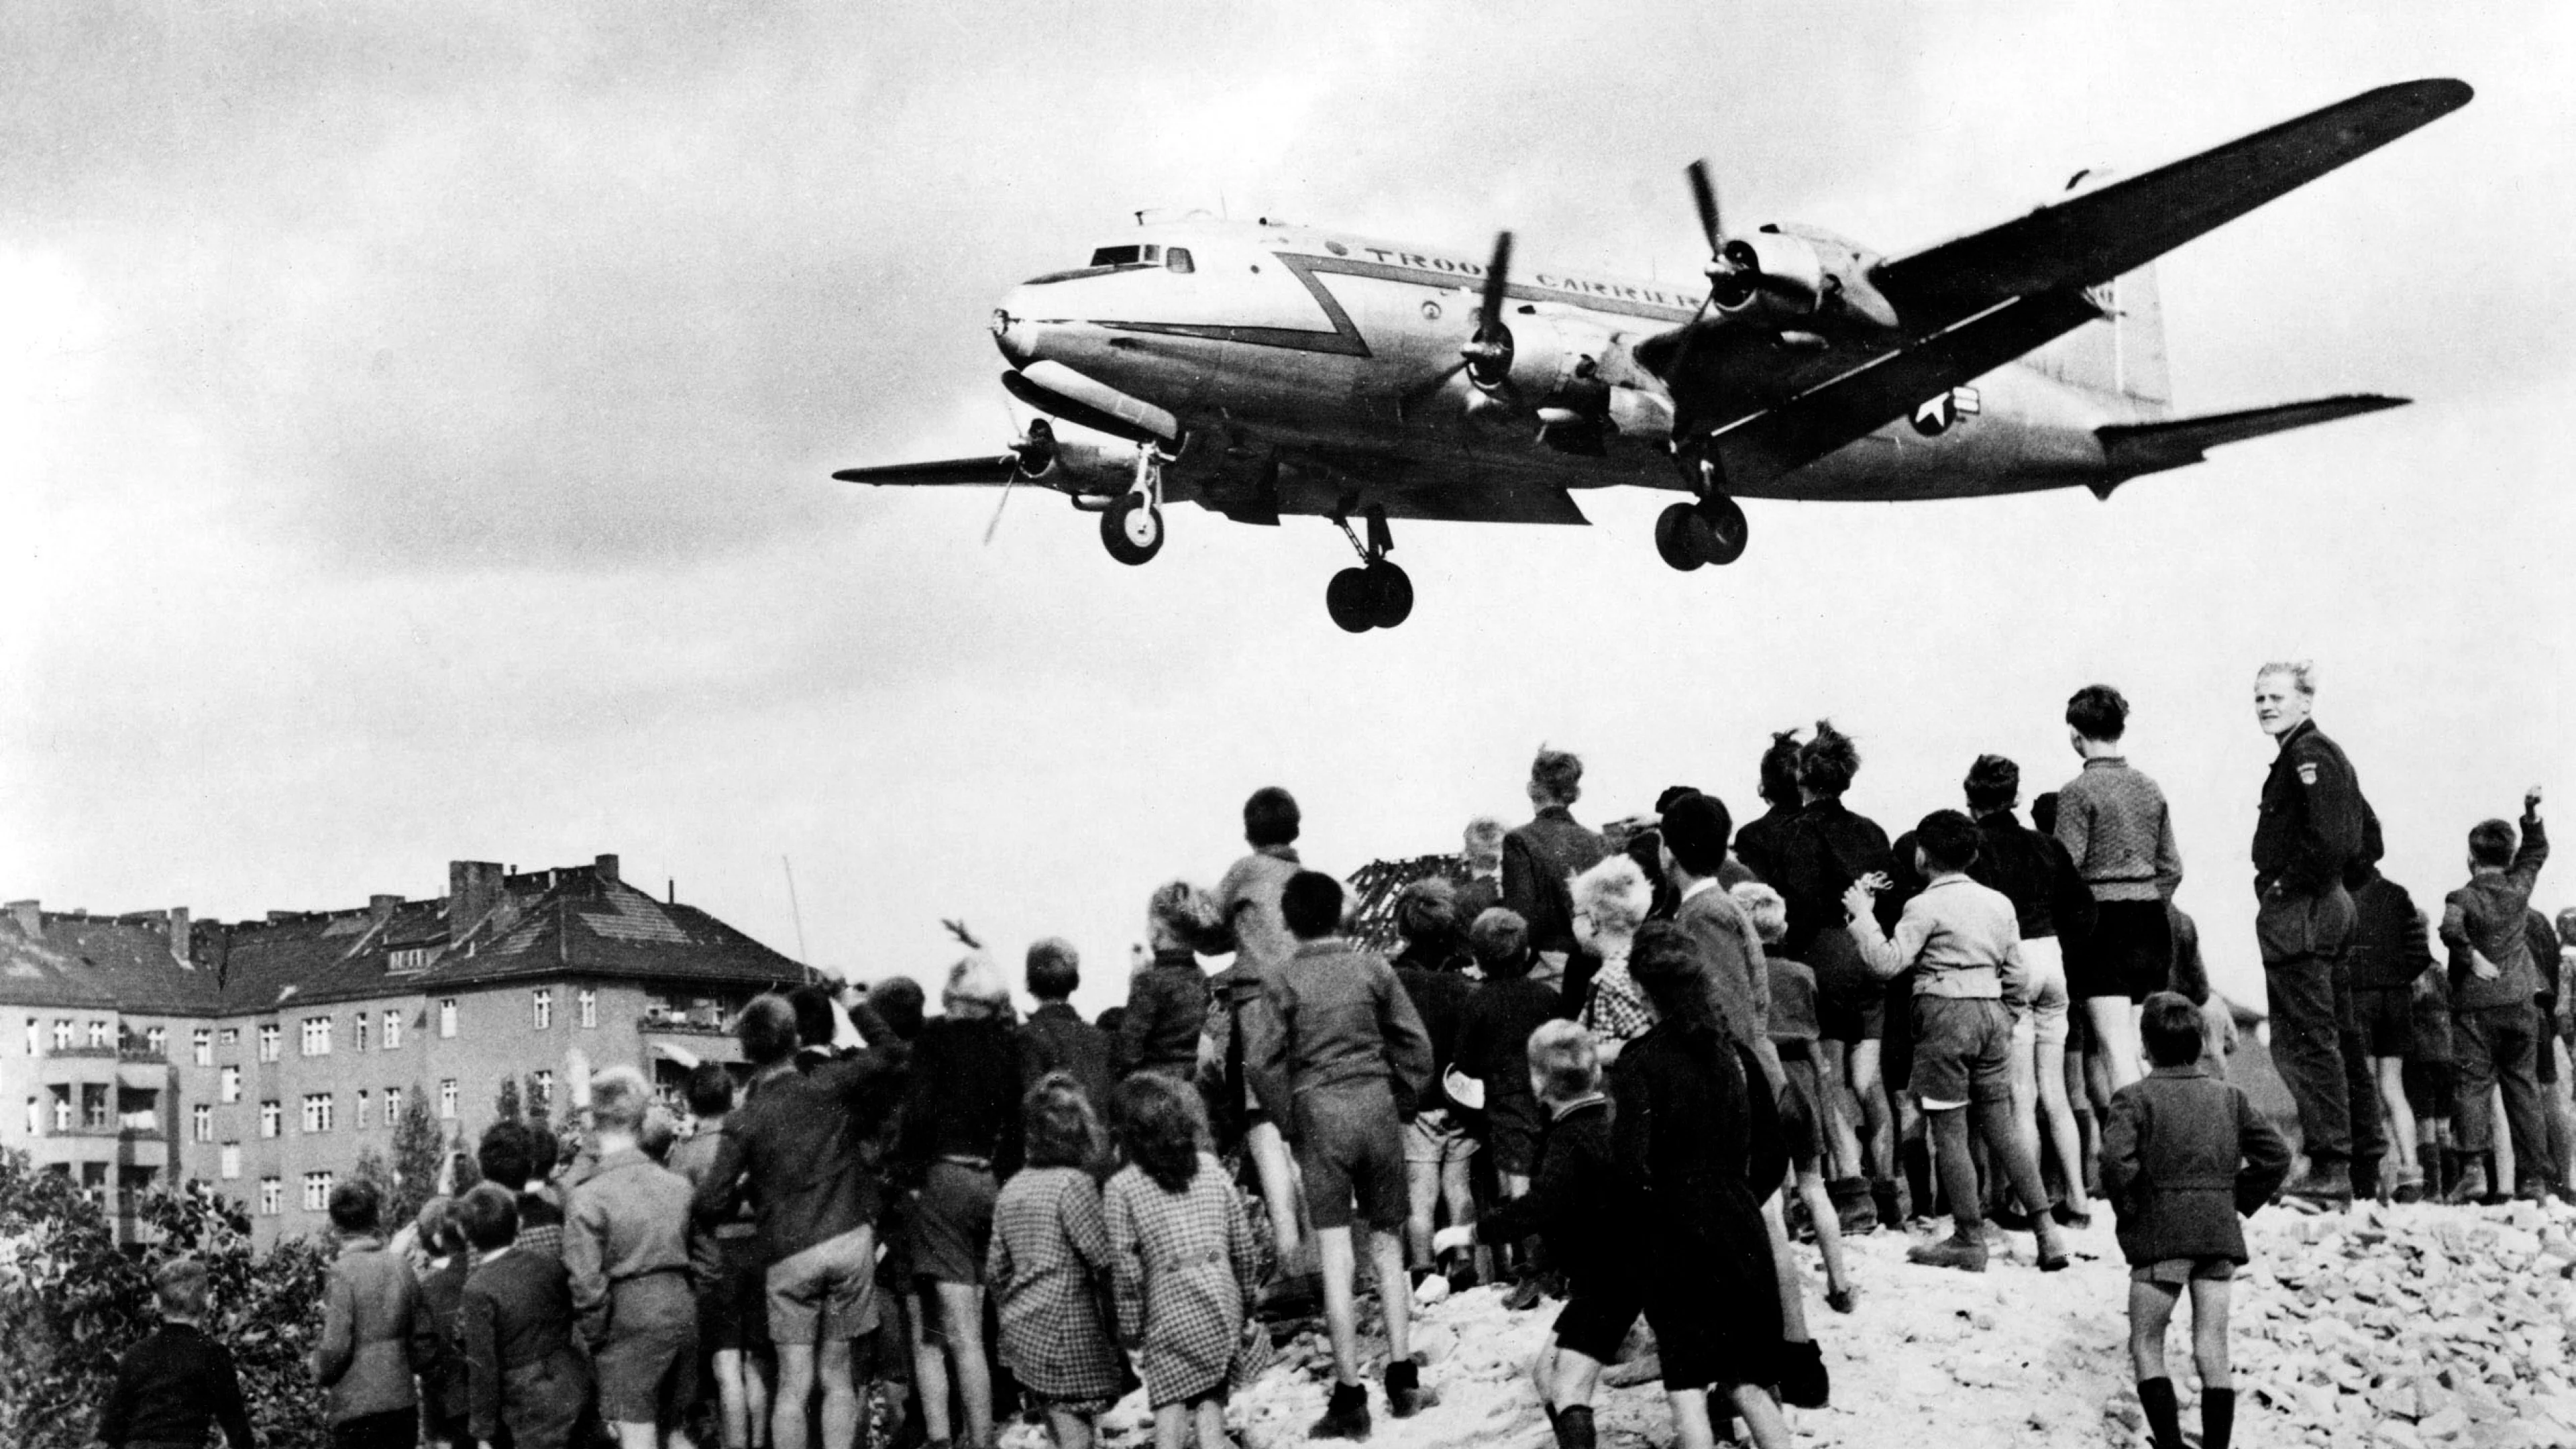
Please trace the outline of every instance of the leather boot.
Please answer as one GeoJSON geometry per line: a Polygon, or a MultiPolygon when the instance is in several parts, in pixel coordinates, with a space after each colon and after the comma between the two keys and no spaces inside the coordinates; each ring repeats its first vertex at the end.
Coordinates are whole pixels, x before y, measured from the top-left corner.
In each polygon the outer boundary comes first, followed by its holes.
{"type": "Polygon", "coordinates": [[[1366,1439],[1371,1432],[1371,1419],[1365,1387],[1359,1384],[1336,1383],[1331,1391],[1326,1413],[1309,1428],[1309,1439],[1366,1439]]]}
{"type": "Polygon", "coordinates": [[[2179,1406],[2175,1388],[2169,1376],[2139,1380],[2137,1389],[2143,1411],[2154,1439],[2155,1449],[2185,1449],[2179,1422],[2179,1406]]]}
{"type": "Polygon", "coordinates": [[[1596,1434],[1592,1407],[1586,1405],[1577,1405],[1558,1410],[1555,1417],[1555,1435],[1559,1449],[1596,1449],[1596,1434]]]}
{"type": "Polygon", "coordinates": [[[2236,1406],[2236,1391],[2231,1388],[2215,1389],[2203,1388],[2201,1403],[2203,1431],[2202,1449],[2229,1449],[2236,1406]]]}

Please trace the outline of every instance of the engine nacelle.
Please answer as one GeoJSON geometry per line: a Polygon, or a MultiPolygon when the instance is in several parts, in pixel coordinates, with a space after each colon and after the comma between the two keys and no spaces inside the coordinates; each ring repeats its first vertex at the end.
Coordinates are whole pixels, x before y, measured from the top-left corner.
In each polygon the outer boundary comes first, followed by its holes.
{"type": "Polygon", "coordinates": [[[1479,387],[1495,397],[1527,409],[1553,407],[1588,413],[1596,410],[1608,396],[1608,384],[1601,374],[1601,361],[1612,343],[1608,333],[1546,313],[1519,310],[1500,319],[1511,336],[1509,367],[1491,378],[1470,373],[1479,387]]]}
{"type": "Polygon", "coordinates": [[[1720,311],[1747,319],[1791,324],[1828,325],[1840,322],[1892,329],[1899,324],[1894,310],[1867,279],[1872,258],[1851,245],[1822,234],[1806,235],[1768,229],[1726,241],[1721,252],[1721,265],[1712,269],[1712,295],[1720,311]]]}

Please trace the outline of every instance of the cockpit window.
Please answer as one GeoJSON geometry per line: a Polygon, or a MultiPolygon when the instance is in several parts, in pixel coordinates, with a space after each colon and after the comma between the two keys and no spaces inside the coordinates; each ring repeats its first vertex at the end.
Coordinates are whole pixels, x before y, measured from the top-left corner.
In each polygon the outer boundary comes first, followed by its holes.
{"type": "Polygon", "coordinates": [[[1165,264],[1170,271],[1185,274],[1194,272],[1194,263],[1190,252],[1187,248],[1173,247],[1166,252],[1165,264]]]}
{"type": "MultiPolygon", "coordinates": [[[[1163,248],[1157,244],[1099,247],[1092,255],[1088,266],[1095,268],[1113,268],[1151,266],[1163,263],[1163,248]]],[[[1185,264],[1177,270],[1189,270],[1185,264]]]]}

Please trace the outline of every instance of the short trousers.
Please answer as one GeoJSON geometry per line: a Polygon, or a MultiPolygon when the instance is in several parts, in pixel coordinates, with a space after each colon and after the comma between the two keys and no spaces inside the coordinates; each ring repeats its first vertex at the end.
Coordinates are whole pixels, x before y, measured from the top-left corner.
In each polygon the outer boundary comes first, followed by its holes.
{"type": "Polygon", "coordinates": [[[611,1286],[607,1336],[594,1347],[593,1362],[601,1417],[612,1423],[675,1423],[695,1398],[698,1354],[696,1303],[686,1273],[659,1273],[619,1281],[611,1286]]]}
{"type": "Polygon", "coordinates": [[[2173,946],[2170,917],[2162,900],[2098,900],[2095,928],[2083,946],[2067,960],[2070,996],[2077,1001],[2120,996],[2139,1004],[2149,995],[2168,988],[2173,966],[2173,946]]]}
{"type": "Polygon", "coordinates": [[[1534,1098],[1515,1097],[1502,1100],[1489,1100],[1486,1127],[1486,1142],[1493,1170],[1498,1173],[1527,1176],[1534,1172],[1543,1127],[1539,1108],[1534,1098]]]}
{"type": "Polygon", "coordinates": [[[2022,939],[2020,949],[2031,976],[2032,1005],[2017,1017],[2015,1024],[2015,1042],[2026,1047],[2033,1044],[2064,1047],[2070,1032],[2070,1001],[2064,957],[2059,940],[2053,936],[2022,939]]]}
{"type": "Polygon", "coordinates": [[[2416,1055],[2416,1033],[2410,988],[2370,988],[2356,987],[2351,993],[2356,1026],[2370,1057],[2412,1060],[2416,1055]]]}
{"type": "Polygon", "coordinates": [[[1884,1000],[1874,996],[1865,1000],[1830,1000],[1820,994],[1816,1004],[1820,1039],[1845,1044],[1879,1040],[1884,1036],[1884,1000]]]}
{"type": "Polygon", "coordinates": [[[1953,1109],[1973,1102],[1996,1103],[2010,1100],[2009,1056],[2012,1028],[2009,1011],[1999,999],[1917,995],[1913,1001],[1914,1051],[1908,1086],[1927,1110],[1953,1109]]]}
{"type": "Polygon", "coordinates": [[[1418,1112],[1405,1129],[1403,1156],[1408,1165],[1444,1167],[1452,1163],[1464,1163],[1479,1151],[1479,1143],[1459,1125],[1446,1108],[1418,1112]]]}
{"type": "Polygon", "coordinates": [[[1632,1287],[1610,1283],[1575,1282],[1569,1300],[1552,1327],[1558,1346],[1604,1364],[1615,1362],[1642,1309],[1642,1296],[1632,1287]]]}
{"type": "Polygon", "coordinates": [[[981,1285],[998,1192],[996,1178],[991,1168],[942,1159],[931,1162],[921,1192],[913,1203],[909,1225],[911,1264],[914,1279],[965,1285],[981,1285]]]}
{"type": "Polygon", "coordinates": [[[2447,1119],[2453,1115],[2457,1079],[2454,1065],[2448,1060],[2434,1061],[2406,1060],[2401,1070],[2402,1085],[2410,1110],[2420,1119],[2447,1119]]]}
{"type": "Polygon", "coordinates": [[[1846,929],[1829,929],[1816,932],[1804,958],[1817,978],[1816,1008],[1821,1040],[1847,1043],[1880,1039],[1884,1033],[1885,986],[1863,962],[1846,929]]]}
{"type": "Polygon", "coordinates": [[[1778,1099],[1779,1125],[1792,1166],[1802,1171],[1815,1167],[1821,1147],[1822,1085],[1816,1064],[1808,1055],[1786,1056],[1787,1046],[1783,1046],[1784,1085],[1778,1099]]]}
{"type": "Polygon", "coordinates": [[[863,1225],[811,1246],[768,1266],[764,1280],[767,1324],[775,1344],[806,1347],[820,1340],[839,1341],[857,1339],[877,1326],[874,1231],[863,1225]]]}
{"type": "Polygon", "coordinates": [[[771,1345],[767,1326],[765,1268],[759,1260],[753,1238],[718,1239],[721,1260],[715,1278],[698,1294],[698,1333],[700,1350],[709,1353],[728,1351],[767,1351],[771,1345]]]}
{"type": "Polygon", "coordinates": [[[1402,1230],[1408,1219],[1409,1200],[1403,1160],[1403,1129],[1385,1085],[1376,1082],[1357,1089],[1330,1089],[1296,1095],[1299,1130],[1294,1148],[1310,1218],[1316,1228],[1347,1228],[1363,1218],[1370,1228],[1388,1233],[1402,1230]]]}
{"type": "Polygon", "coordinates": [[[2133,1266],[2130,1274],[2132,1283],[2153,1284],[2179,1288],[2193,1281],[2230,1281],[2235,1275],[2237,1266],[2233,1260],[2222,1256],[2172,1258],[2133,1266]]]}

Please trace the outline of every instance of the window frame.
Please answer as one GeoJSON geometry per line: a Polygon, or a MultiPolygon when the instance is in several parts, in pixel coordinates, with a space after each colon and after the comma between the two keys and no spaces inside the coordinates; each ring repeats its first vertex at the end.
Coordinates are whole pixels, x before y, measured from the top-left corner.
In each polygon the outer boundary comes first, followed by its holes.
{"type": "Polygon", "coordinates": [[[238,1180],[241,1175],[241,1144],[236,1140],[223,1142],[219,1149],[218,1180],[238,1180]]]}
{"type": "Polygon", "coordinates": [[[226,1064],[219,1068],[218,1099],[223,1104],[234,1104],[242,1100],[242,1070],[239,1064],[226,1064]]]}
{"type": "Polygon", "coordinates": [[[533,988],[531,993],[532,1031],[550,1031],[553,1012],[553,992],[551,987],[533,988]]]}
{"type": "Polygon", "coordinates": [[[596,989],[584,987],[578,990],[576,996],[577,1020],[579,1028],[585,1030],[596,1030],[598,1021],[598,993],[596,989]]]}
{"type": "Polygon", "coordinates": [[[400,1049],[402,1038],[402,1011],[398,1008],[385,1010],[382,1015],[379,1050],[390,1051],[400,1049]]]}
{"type": "Polygon", "coordinates": [[[213,1066],[214,1034],[212,1028],[200,1027],[192,1030],[192,1064],[202,1066],[213,1066]]]}
{"type": "Polygon", "coordinates": [[[282,1101],[278,1099],[262,1099],[259,1105],[259,1137],[264,1140],[277,1140],[283,1136],[282,1101]]]}
{"type": "Polygon", "coordinates": [[[261,1063],[276,1063],[282,1061],[282,1022],[266,1022],[257,1027],[257,1039],[256,1060],[261,1063]]]}
{"type": "Polygon", "coordinates": [[[201,1143],[214,1141],[213,1107],[209,1104],[199,1103],[191,1106],[192,1140],[201,1143]]]}
{"type": "Polygon", "coordinates": [[[260,1179],[259,1215],[272,1217],[282,1215],[283,1191],[283,1179],[275,1176],[265,1176],[260,1179]]]}
{"type": "Polygon", "coordinates": [[[456,1079],[441,1079],[437,1108],[438,1119],[442,1121],[458,1121],[458,1083],[456,1079]]]}
{"type": "Polygon", "coordinates": [[[442,1039],[453,1039],[459,1035],[461,1011],[460,997],[440,998],[438,1024],[438,1036],[442,1039]]]}
{"type": "Polygon", "coordinates": [[[327,1092],[303,1093],[301,1109],[302,1132],[309,1135],[327,1134],[333,1130],[335,1114],[335,1094],[327,1092]]]}

